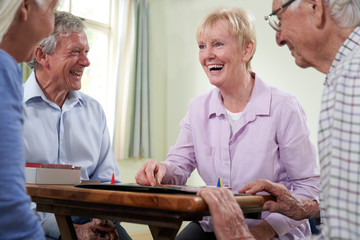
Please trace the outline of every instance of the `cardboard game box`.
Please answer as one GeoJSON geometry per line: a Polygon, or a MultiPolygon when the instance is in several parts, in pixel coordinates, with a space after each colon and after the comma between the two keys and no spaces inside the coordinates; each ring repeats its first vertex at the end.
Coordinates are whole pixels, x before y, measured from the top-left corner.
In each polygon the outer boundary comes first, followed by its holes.
{"type": "Polygon", "coordinates": [[[39,163],[26,163],[25,168],[25,177],[26,183],[31,184],[68,184],[75,185],[80,183],[81,168],[76,166],[70,165],[59,164],[39,163]]]}

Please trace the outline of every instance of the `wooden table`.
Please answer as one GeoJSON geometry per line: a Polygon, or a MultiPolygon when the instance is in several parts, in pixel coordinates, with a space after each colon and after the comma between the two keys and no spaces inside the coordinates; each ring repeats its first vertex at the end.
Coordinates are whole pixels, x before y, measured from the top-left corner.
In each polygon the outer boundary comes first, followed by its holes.
{"type": "MultiPolygon", "coordinates": [[[[131,192],[78,188],[74,186],[66,185],[45,185],[27,184],[27,192],[35,203],[37,203],[37,211],[54,213],[61,233],[62,239],[77,239],[75,231],[71,220],[71,216],[90,217],[143,224],[148,224],[154,240],[170,239],[174,239],[183,221],[194,221],[201,220],[203,216],[210,215],[206,204],[203,199],[195,195],[183,194],[170,194],[148,193],[131,192]]],[[[269,196],[236,196],[236,199],[243,211],[248,217],[259,218],[261,214],[261,208],[263,203],[272,198],[269,196]]]]}

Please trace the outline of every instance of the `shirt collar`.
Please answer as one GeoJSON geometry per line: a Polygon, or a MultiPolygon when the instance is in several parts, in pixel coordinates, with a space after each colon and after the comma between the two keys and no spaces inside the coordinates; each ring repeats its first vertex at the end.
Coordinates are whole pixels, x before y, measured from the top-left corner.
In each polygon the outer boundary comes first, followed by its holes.
{"type": "MultiPolygon", "coordinates": [[[[57,105],[52,102],[46,98],[46,97],[38,84],[37,80],[36,82],[35,72],[33,71],[23,86],[24,94],[23,103],[26,103],[33,100],[40,99],[48,103],[52,106],[57,105]]],[[[79,91],[69,91],[69,92],[64,103],[63,108],[66,107],[66,108],[74,106],[78,103],[81,106],[83,106],[83,101],[84,101],[79,91]]]]}
{"type": "MultiPolygon", "coordinates": [[[[271,90],[270,86],[261,80],[255,73],[250,73],[255,77],[255,81],[253,89],[250,100],[245,108],[243,112],[244,114],[259,115],[270,115],[271,90]]],[[[220,89],[216,88],[212,90],[210,101],[209,112],[208,117],[210,118],[216,116],[225,115],[226,111],[224,106],[222,100],[220,89]]]]}
{"type": "Polygon", "coordinates": [[[335,58],[332,63],[328,73],[325,79],[324,85],[331,85],[332,83],[330,78],[329,80],[329,75],[337,66],[341,61],[341,60],[349,54],[355,49],[359,47],[360,41],[360,28],[359,26],[354,29],[354,30],[344,42],[340,48],[335,58]]]}

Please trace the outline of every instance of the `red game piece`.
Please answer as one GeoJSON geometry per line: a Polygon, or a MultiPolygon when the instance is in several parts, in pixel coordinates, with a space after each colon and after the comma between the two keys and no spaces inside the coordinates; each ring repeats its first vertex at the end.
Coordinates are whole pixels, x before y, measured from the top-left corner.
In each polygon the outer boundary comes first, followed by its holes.
{"type": "Polygon", "coordinates": [[[115,184],[115,179],[114,172],[112,175],[111,184],[115,184]]]}

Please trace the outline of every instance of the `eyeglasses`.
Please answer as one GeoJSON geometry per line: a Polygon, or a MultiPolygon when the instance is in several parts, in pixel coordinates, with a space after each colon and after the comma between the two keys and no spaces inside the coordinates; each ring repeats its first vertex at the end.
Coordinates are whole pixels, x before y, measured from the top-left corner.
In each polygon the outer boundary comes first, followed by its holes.
{"type": "Polygon", "coordinates": [[[279,8],[274,11],[269,15],[264,17],[266,18],[265,19],[269,24],[275,31],[280,31],[280,26],[281,28],[279,21],[275,19],[272,16],[276,15],[277,13],[288,6],[296,0],[290,0],[284,4],[279,8]]]}

